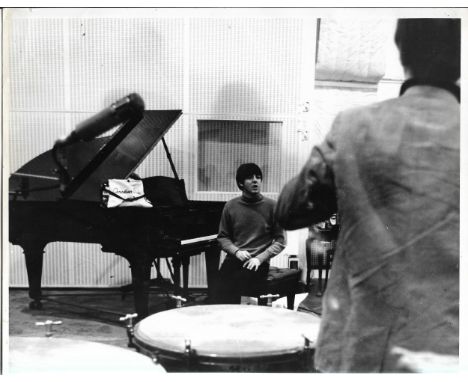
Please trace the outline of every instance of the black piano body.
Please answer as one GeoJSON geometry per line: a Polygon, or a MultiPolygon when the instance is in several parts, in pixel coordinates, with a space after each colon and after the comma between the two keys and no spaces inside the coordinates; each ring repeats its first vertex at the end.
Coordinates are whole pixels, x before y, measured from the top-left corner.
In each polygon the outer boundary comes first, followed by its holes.
{"type": "MultiPolygon", "coordinates": [[[[151,268],[155,259],[169,257],[177,264],[188,262],[189,256],[205,252],[209,291],[218,266],[220,251],[215,239],[224,202],[188,200],[183,179],[178,178],[163,136],[181,114],[180,110],[145,111],[143,117],[131,130],[119,135],[119,129],[110,137],[98,138],[90,142],[78,142],[67,148],[66,154],[68,166],[72,181],[78,179],[70,196],[64,198],[58,187],[56,168],[50,151],[41,154],[16,171],[10,178],[9,225],[9,239],[12,244],[22,246],[25,256],[31,302],[30,307],[41,307],[41,284],[44,250],[48,243],[59,241],[100,244],[103,252],[112,252],[127,259],[130,264],[136,311],[140,319],[147,316],[151,268]],[[100,203],[100,190],[104,181],[111,178],[127,178],[161,139],[176,177],[155,176],[142,179],[147,197],[153,204],[153,208],[126,207],[122,208],[103,208],[100,203]],[[93,167],[92,162],[105,150],[109,151],[99,165],[93,167]]],[[[184,267],[184,286],[188,277],[187,271],[188,267],[184,267]]]]}

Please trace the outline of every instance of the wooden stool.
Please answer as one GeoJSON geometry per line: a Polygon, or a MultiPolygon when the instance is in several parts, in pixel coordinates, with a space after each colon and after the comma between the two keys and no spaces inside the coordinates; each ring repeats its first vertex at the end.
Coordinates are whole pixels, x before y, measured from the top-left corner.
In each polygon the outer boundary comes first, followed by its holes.
{"type": "Polygon", "coordinates": [[[287,296],[287,308],[293,310],[294,308],[294,301],[299,279],[301,274],[301,270],[297,269],[270,267],[266,281],[262,282],[248,290],[243,291],[242,295],[258,298],[258,305],[267,305],[266,299],[260,299],[260,296],[265,295],[278,295],[277,298],[287,296]]]}

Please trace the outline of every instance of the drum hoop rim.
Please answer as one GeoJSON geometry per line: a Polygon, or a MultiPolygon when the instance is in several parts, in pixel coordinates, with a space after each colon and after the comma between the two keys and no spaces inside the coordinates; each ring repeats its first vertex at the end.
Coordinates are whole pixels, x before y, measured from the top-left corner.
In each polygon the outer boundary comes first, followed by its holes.
{"type": "MultiPolygon", "coordinates": [[[[209,363],[210,360],[212,364],[227,363],[241,360],[245,363],[255,363],[261,361],[270,361],[290,357],[295,357],[304,353],[308,350],[315,350],[315,348],[308,349],[304,347],[305,348],[299,349],[282,351],[281,353],[278,351],[273,353],[267,354],[229,356],[225,356],[213,354],[197,354],[196,349],[192,349],[193,353],[193,358],[202,363],[209,363]]],[[[188,356],[183,352],[179,352],[160,348],[156,346],[149,345],[140,340],[135,337],[134,342],[137,347],[138,348],[150,353],[155,356],[158,361],[160,357],[168,357],[177,360],[182,360],[188,356]]]]}

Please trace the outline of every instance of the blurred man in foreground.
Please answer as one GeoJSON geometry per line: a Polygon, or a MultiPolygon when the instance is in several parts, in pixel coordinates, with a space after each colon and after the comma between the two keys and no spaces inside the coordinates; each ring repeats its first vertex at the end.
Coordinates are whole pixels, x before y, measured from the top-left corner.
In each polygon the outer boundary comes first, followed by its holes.
{"type": "Polygon", "coordinates": [[[416,354],[433,355],[427,369],[437,371],[436,359],[445,359],[440,368],[446,370],[446,359],[450,359],[449,364],[456,365],[459,342],[459,182],[460,91],[456,83],[460,76],[460,19],[402,19],[398,22],[395,39],[407,78],[401,88],[400,97],[371,105],[341,112],[336,118],[324,142],[313,149],[301,172],[284,187],[279,199],[276,212],[280,225],[289,230],[304,227],[323,220],[338,210],[341,227],[329,282],[324,296],[321,326],[315,352],[315,366],[320,372],[425,371],[420,364],[411,366],[416,354]]]}

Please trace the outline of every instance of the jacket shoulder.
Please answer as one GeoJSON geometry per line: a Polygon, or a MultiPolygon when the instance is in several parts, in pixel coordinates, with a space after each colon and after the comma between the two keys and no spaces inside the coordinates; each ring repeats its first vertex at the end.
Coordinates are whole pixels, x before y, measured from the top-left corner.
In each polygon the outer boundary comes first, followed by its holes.
{"type": "Polygon", "coordinates": [[[401,99],[397,98],[391,98],[393,99],[386,100],[368,105],[351,108],[342,111],[338,113],[333,123],[330,135],[335,138],[351,139],[359,137],[362,134],[371,126],[375,127],[377,121],[381,121],[398,120],[402,111],[401,99]]]}

